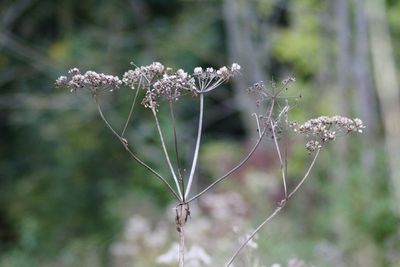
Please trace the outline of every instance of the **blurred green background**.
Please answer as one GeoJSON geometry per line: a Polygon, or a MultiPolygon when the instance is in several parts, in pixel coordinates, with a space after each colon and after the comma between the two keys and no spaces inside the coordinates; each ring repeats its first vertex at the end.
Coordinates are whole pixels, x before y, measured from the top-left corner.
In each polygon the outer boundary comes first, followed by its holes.
{"type": "MultiPolygon", "coordinates": [[[[277,80],[293,75],[297,80],[292,90],[304,96],[292,115],[299,122],[311,117],[336,114],[361,118],[367,127],[363,135],[342,138],[324,150],[308,182],[279,216],[259,234],[257,250],[245,252],[237,266],[270,266],[274,263],[285,264],[296,257],[313,266],[400,266],[400,129],[399,67],[400,53],[400,2],[396,0],[379,1],[373,0],[250,0],[200,1],[124,0],[120,1],[90,0],[2,0],[0,7],[0,266],[158,266],[155,259],[167,250],[176,238],[173,222],[173,200],[166,192],[161,183],[130,159],[125,151],[101,121],[88,93],[70,94],[67,90],[54,87],[54,80],[75,66],[82,70],[91,69],[120,76],[132,66],[128,64],[147,65],[156,60],[175,68],[180,67],[190,72],[195,66],[218,67],[236,62],[242,66],[242,76],[209,97],[206,106],[205,131],[197,188],[201,188],[238,160],[253,143],[257,134],[250,113],[254,104],[248,100],[244,90],[254,82],[277,80]],[[140,225],[150,232],[139,240],[140,225]],[[130,225],[135,229],[133,236],[129,236],[130,225]],[[155,241],[149,244],[150,233],[155,241]]],[[[234,243],[233,225],[240,225],[239,236],[254,227],[272,210],[282,193],[276,155],[266,141],[244,170],[213,191],[212,198],[194,205],[192,218],[188,223],[197,226],[187,231],[190,245],[201,244],[214,261],[207,266],[221,266],[233,248],[217,251],[225,245],[234,243]],[[220,242],[206,238],[207,234],[220,242]]],[[[130,138],[136,152],[161,171],[167,171],[157,145],[151,117],[141,106],[137,111],[130,138]]],[[[294,186],[310,158],[299,143],[290,149],[289,186],[294,186]]],[[[195,131],[197,106],[190,102],[179,107],[180,126],[189,137],[182,139],[189,149],[192,145],[190,137],[195,131]]],[[[106,97],[110,119],[117,125],[122,123],[120,115],[129,111],[129,95],[122,91],[106,97]]]]}

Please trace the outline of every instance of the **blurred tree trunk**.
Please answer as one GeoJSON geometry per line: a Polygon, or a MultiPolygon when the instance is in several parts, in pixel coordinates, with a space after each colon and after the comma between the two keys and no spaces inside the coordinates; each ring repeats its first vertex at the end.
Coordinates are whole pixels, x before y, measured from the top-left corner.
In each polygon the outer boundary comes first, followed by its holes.
{"type": "Polygon", "coordinates": [[[251,13],[250,7],[251,3],[246,1],[236,0],[224,0],[223,5],[223,12],[225,27],[227,34],[227,47],[230,62],[236,62],[242,67],[241,71],[243,75],[234,81],[234,89],[236,101],[243,118],[242,118],[247,134],[253,133],[256,129],[255,122],[249,118],[252,113],[256,112],[256,107],[254,101],[249,98],[245,89],[254,83],[262,80],[262,70],[257,53],[257,49],[252,37],[253,30],[250,26],[255,24],[254,22],[256,15],[251,13]]]}
{"type": "Polygon", "coordinates": [[[394,202],[393,203],[393,208],[396,209],[397,214],[400,214],[400,125],[399,120],[400,116],[399,89],[396,73],[393,50],[387,21],[386,20],[386,13],[384,1],[370,0],[366,0],[367,14],[369,21],[369,37],[372,58],[375,83],[382,113],[385,132],[385,142],[390,172],[391,178],[394,202]]]}
{"type": "MultiPolygon", "coordinates": [[[[349,11],[348,0],[337,0],[335,8],[336,26],[336,35],[338,47],[336,68],[338,92],[337,105],[337,113],[345,116],[349,116],[349,110],[350,96],[349,91],[351,66],[350,61],[351,57],[350,48],[350,40],[351,32],[349,24],[349,11]]],[[[346,180],[348,166],[346,165],[347,159],[346,153],[347,149],[347,139],[343,138],[337,143],[338,162],[340,166],[335,168],[336,174],[336,180],[341,183],[346,180]]]]}
{"type": "Polygon", "coordinates": [[[365,0],[355,0],[355,43],[354,66],[355,98],[357,112],[368,128],[363,139],[363,147],[362,164],[365,173],[371,173],[375,159],[374,146],[378,136],[378,128],[377,107],[371,78],[369,68],[369,56],[368,33],[368,19],[366,15],[365,4],[365,0]]]}
{"type": "MultiPolygon", "coordinates": [[[[350,76],[351,66],[350,61],[351,57],[350,46],[350,40],[351,32],[349,22],[349,9],[348,0],[336,0],[336,1],[333,7],[335,16],[336,28],[336,40],[337,44],[336,59],[336,73],[337,89],[335,98],[336,100],[336,108],[335,113],[345,116],[349,116],[349,110],[350,96],[349,92],[350,86],[350,76]]],[[[348,188],[348,158],[347,154],[348,148],[348,142],[346,138],[338,139],[334,148],[336,153],[335,158],[336,158],[337,166],[333,170],[334,180],[333,184],[334,192],[345,192],[348,188]]],[[[334,219],[334,224],[336,228],[336,233],[340,238],[345,240],[348,235],[349,231],[348,217],[342,212],[343,201],[338,201],[334,203],[335,214],[334,219]]]]}
{"type": "MultiPolygon", "coordinates": [[[[321,61],[317,70],[317,75],[315,80],[316,84],[315,88],[321,91],[318,93],[324,94],[328,92],[332,87],[336,79],[335,74],[332,70],[332,65],[334,65],[335,54],[333,50],[334,38],[332,23],[330,22],[334,21],[334,17],[332,13],[333,8],[332,7],[334,3],[330,1],[326,1],[321,4],[321,11],[318,17],[318,21],[320,26],[319,37],[321,45],[320,51],[320,55],[321,61]]],[[[312,110],[313,114],[317,113],[317,107],[313,105],[312,110]]]]}

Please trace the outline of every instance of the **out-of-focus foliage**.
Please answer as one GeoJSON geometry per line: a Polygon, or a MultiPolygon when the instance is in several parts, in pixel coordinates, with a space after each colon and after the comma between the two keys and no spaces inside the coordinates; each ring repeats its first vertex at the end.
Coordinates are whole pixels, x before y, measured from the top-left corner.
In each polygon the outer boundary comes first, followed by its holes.
{"type": "MultiPolygon", "coordinates": [[[[144,169],[133,162],[100,120],[89,95],[71,94],[53,86],[55,78],[73,66],[121,75],[133,60],[139,66],[159,61],[171,66],[191,69],[196,66],[219,66],[228,64],[227,30],[224,24],[222,1],[192,1],[134,0],[114,1],[74,0],[66,1],[40,0],[3,0],[0,6],[0,266],[110,266],[115,262],[109,247],[120,238],[124,223],[135,212],[160,221],[170,200],[161,184],[144,169]]],[[[382,140],[376,140],[376,159],[372,164],[372,171],[367,173],[361,167],[360,159],[365,149],[358,140],[352,139],[348,149],[350,167],[345,189],[332,179],[338,161],[333,150],[324,151],[311,181],[288,208],[288,212],[260,234],[258,253],[260,263],[284,262],[294,257],[331,266],[345,262],[351,267],[370,261],[369,266],[389,266],[398,259],[399,239],[399,219],[391,210],[390,186],[382,140]]],[[[267,55],[259,55],[268,61],[269,68],[264,77],[292,74],[297,78],[296,89],[305,97],[293,112],[293,118],[300,121],[311,114],[326,114],[335,111],[334,86],[318,87],[329,83],[318,76],[322,68],[330,71],[323,78],[332,78],[333,66],[326,66],[319,56],[327,48],[321,39],[325,33],[321,23],[334,24],[321,16],[329,1],[272,1],[253,1],[253,11],[265,22],[270,23],[266,46],[271,52],[267,55]]],[[[218,93],[206,104],[214,114],[223,115],[206,117],[205,153],[202,159],[207,167],[199,171],[204,176],[219,176],[222,166],[232,166],[232,156],[215,157],[216,152],[225,151],[236,154],[249,146],[236,143],[242,141],[244,132],[236,111],[232,109],[232,91],[218,93]],[[210,161],[221,165],[212,170],[210,161]]],[[[235,178],[235,182],[217,190],[237,190],[251,207],[243,212],[255,220],[249,224],[253,226],[267,213],[265,202],[271,208],[282,193],[274,180],[280,171],[267,169],[273,165],[274,153],[261,151],[251,163],[249,168],[235,178]]],[[[139,107],[132,137],[137,149],[152,166],[164,166],[147,114],[139,107]]],[[[390,0],[388,4],[388,14],[397,63],[400,59],[400,1],[390,0]]],[[[303,171],[308,159],[302,146],[290,147],[289,186],[303,171]]],[[[129,100],[123,92],[103,97],[108,105],[112,122],[123,123],[115,114],[129,112],[129,100]]],[[[181,105],[178,110],[188,130],[193,123],[194,104],[181,105]]],[[[149,254],[136,262],[150,267],[156,255],[149,254]]],[[[214,227],[213,221],[206,221],[205,227],[214,227]]],[[[220,232],[232,234],[227,227],[220,232]]],[[[209,180],[203,177],[199,187],[209,180]]],[[[173,224],[173,218],[167,218],[166,223],[173,224]]],[[[337,49],[331,43],[328,49],[337,49]]],[[[209,228],[207,233],[214,237],[209,228]]]]}

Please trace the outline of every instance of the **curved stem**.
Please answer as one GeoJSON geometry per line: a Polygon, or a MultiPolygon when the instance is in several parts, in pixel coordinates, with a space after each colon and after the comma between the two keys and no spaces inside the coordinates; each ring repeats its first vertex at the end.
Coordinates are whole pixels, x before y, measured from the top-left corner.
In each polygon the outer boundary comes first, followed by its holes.
{"type": "Polygon", "coordinates": [[[157,114],[155,109],[153,108],[152,110],[155,121],[159,135],[161,144],[163,149],[164,155],[175,183],[178,191],[179,197],[180,195],[180,200],[183,200],[183,196],[180,188],[178,179],[175,173],[174,169],[170,160],[169,156],[164,139],[161,129],[158,119],[157,114]]]}
{"type": "Polygon", "coordinates": [[[195,150],[193,158],[192,165],[190,173],[186,190],[185,194],[185,198],[187,198],[189,194],[192,184],[196,167],[198,161],[198,157],[200,144],[202,132],[203,117],[204,103],[204,94],[200,94],[200,106],[199,117],[198,130],[196,144],[195,150]]]}
{"type": "Polygon", "coordinates": [[[251,234],[241,245],[235,252],[226,265],[226,267],[230,267],[233,262],[235,259],[244,248],[260,230],[263,226],[279,213],[283,207],[287,204],[288,200],[293,196],[304,183],[313,167],[320,152],[320,149],[318,149],[311,163],[303,177],[296,187],[293,190],[287,197],[288,198],[283,199],[275,209],[272,214],[265,219],[251,234]]]}
{"type": "Polygon", "coordinates": [[[262,222],[251,234],[246,240],[245,242],[241,244],[241,245],[235,252],[226,265],[226,267],[230,267],[234,260],[237,256],[248,243],[248,242],[254,238],[254,237],[264,225],[274,217],[284,206],[284,204],[279,206],[278,206],[271,215],[262,222]]]}
{"type": "Polygon", "coordinates": [[[145,163],[137,156],[131,151],[126,140],[117,133],[113,128],[105,117],[103,113],[100,105],[96,97],[94,95],[94,99],[99,113],[101,118],[110,130],[118,139],[121,143],[125,149],[132,157],[135,161],[144,167],[163,182],[171,192],[177,199],[178,200],[180,200],[180,197],[178,195],[168,182],[161,175],[148,165],[145,163]]]}
{"type": "Polygon", "coordinates": [[[256,120],[257,127],[257,131],[259,135],[259,139],[261,136],[261,130],[259,120],[258,115],[257,113],[253,113],[252,116],[254,116],[256,120]]]}
{"type": "Polygon", "coordinates": [[[307,171],[302,179],[299,183],[292,191],[288,196],[287,199],[288,200],[295,194],[305,181],[306,180],[314,165],[319,154],[321,149],[318,149],[307,171]]]}

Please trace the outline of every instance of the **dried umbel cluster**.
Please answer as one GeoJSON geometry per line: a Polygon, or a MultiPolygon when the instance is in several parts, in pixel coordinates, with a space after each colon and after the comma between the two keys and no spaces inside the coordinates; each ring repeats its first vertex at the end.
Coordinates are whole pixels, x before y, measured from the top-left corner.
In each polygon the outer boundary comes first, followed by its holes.
{"type": "Polygon", "coordinates": [[[61,76],[56,81],[56,86],[64,86],[73,91],[84,89],[91,93],[96,103],[100,116],[112,133],[116,136],[130,156],[161,181],[178,202],[176,209],[176,224],[179,234],[179,267],[184,265],[185,244],[184,240],[185,234],[184,228],[190,213],[190,203],[202,196],[228,177],[246,163],[256,150],[264,137],[272,137],[280,163],[284,196],[271,215],[266,218],[242,243],[229,260],[226,266],[230,266],[238,255],[246,245],[255,245],[251,241],[260,229],[279,212],[304,183],[314,165],[323,145],[341,135],[360,132],[365,128],[361,120],[337,116],[330,117],[324,116],[309,120],[300,126],[294,122],[289,122],[288,114],[293,107],[293,100],[297,101],[302,95],[290,96],[289,86],[296,80],[290,76],[279,84],[271,82],[269,89],[261,82],[255,84],[248,90],[256,96],[257,105],[260,109],[254,114],[257,126],[258,137],[253,147],[240,162],[201,191],[193,196],[190,191],[196,176],[196,171],[203,132],[204,98],[206,93],[210,92],[240,73],[240,66],[234,62],[231,66],[224,66],[218,69],[197,67],[190,74],[181,69],[176,70],[170,69],[157,61],[147,66],[136,67],[124,73],[121,81],[117,76],[88,71],[82,75],[77,68],[70,69],[68,76],[61,76]],[[165,160],[169,168],[168,176],[163,175],[148,165],[131,149],[132,147],[125,137],[139,95],[143,96],[142,104],[147,108],[151,109],[165,160]],[[199,97],[199,105],[197,133],[192,160],[186,167],[190,167],[190,171],[185,172],[179,163],[178,147],[181,145],[177,135],[176,121],[173,104],[187,93],[199,97]],[[289,191],[286,183],[287,171],[287,160],[280,144],[280,134],[286,132],[289,128],[300,135],[305,135],[308,141],[306,147],[310,153],[315,151],[313,158],[307,170],[294,189],[289,191]],[[101,102],[97,98],[98,94],[105,91],[111,91],[122,86],[129,87],[128,92],[135,92],[129,113],[122,130],[110,123],[101,108],[101,102]],[[176,162],[171,161],[170,152],[163,130],[163,125],[159,123],[158,110],[161,100],[168,103],[176,162]]]}
{"type": "Polygon", "coordinates": [[[79,89],[89,89],[93,94],[97,94],[97,93],[105,90],[109,90],[111,91],[118,88],[122,85],[122,81],[117,76],[107,75],[102,73],[98,73],[93,71],[88,71],[81,75],[79,68],[72,68],[68,73],[70,77],[64,76],[60,76],[56,81],[56,86],[66,86],[71,92],[75,91],[79,89]]]}
{"type": "Polygon", "coordinates": [[[151,85],[154,80],[160,77],[164,74],[165,68],[161,63],[157,62],[153,62],[151,65],[145,66],[137,67],[133,70],[128,70],[128,71],[124,73],[123,78],[122,80],[125,85],[131,87],[133,90],[134,88],[143,86],[146,87],[151,85]]]}
{"type": "Polygon", "coordinates": [[[289,98],[293,98],[297,101],[302,95],[294,96],[289,96],[289,97],[284,95],[285,93],[296,80],[292,77],[288,77],[281,82],[281,84],[278,84],[273,81],[272,80],[270,88],[266,87],[263,81],[254,84],[247,89],[248,93],[254,94],[257,98],[256,105],[260,107],[262,102],[271,102],[272,100],[275,102],[282,99],[286,102],[289,98]]]}
{"type": "Polygon", "coordinates": [[[60,76],[56,81],[56,86],[65,86],[72,91],[79,89],[89,89],[94,96],[101,92],[107,90],[112,91],[122,85],[127,86],[134,90],[139,89],[145,90],[145,95],[141,103],[146,107],[152,109],[157,110],[159,98],[163,98],[170,102],[177,101],[182,94],[190,92],[194,95],[206,93],[216,88],[239,73],[240,67],[236,62],[229,67],[224,66],[217,70],[210,67],[203,70],[203,67],[195,67],[192,75],[179,68],[176,72],[171,68],[166,67],[157,61],[147,66],[137,67],[124,73],[121,81],[117,76],[101,74],[92,71],[88,71],[82,75],[78,69],[74,68],[69,71],[70,77],[64,76],[60,76]]]}
{"type": "Polygon", "coordinates": [[[241,66],[236,63],[234,63],[229,67],[224,66],[217,70],[212,68],[206,68],[204,71],[201,67],[197,67],[194,69],[193,76],[196,77],[199,89],[202,92],[206,92],[210,91],[214,89],[224,82],[228,81],[231,78],[240,73],[241,66]]]}
{"type": "Polygon", "coordinates": [[[312,139],[306,143],[306,147],[308,151],[312,152],[317,149],[321,148],[324,143],[335,140],[336,137],[340,135],[354,133],[361,133],[365,127],[360,119],[356,118],[352,119],[345,117],[336,115],[331,117],[325,116],[321,116],[317,118],[311,119],[307,121],[303,124],[299,125],[295,122],[290,123],[289,125],[293,130],[294,132],[306,135],[308,137],[312,139]]]}
{"type": "Polygon", "coordinates": [[[171,74],[166,73],[159,79],[147,88],[146,95],[142,102],[143,105],[152,109],[157,107],[157,98],[162,97],[168,101],[177,101],[181,95],[183,91],[191,92],[196,96],[197,88],[195,85],[195,81],[193,77],[179,68],[175,73],[171,74]]]}

